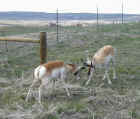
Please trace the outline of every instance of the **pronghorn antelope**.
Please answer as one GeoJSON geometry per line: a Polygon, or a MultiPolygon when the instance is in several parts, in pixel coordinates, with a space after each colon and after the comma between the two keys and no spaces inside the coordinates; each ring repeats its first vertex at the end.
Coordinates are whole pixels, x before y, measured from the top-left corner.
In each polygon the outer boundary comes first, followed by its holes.
{"type": "Polygon", "coordinates": [[[98,68],[98,64],[100,67],[100,65],[104,65],[105,69],[105,73],[103,77],[103,81],[105,79],[107,79],[109,84],[113,84],[112,83],[111,81],[108,73],[109,71],[111,61],[112,61],[113,73],[113,79],[117,79],[116,75],[115,64],[116,64],[115,61],[115,47],[114,49],[111,45],[107,45],[103,47],[98,50],[94,55],[95,56],[90,57],[88,51],[86,51],[87,60],[88,61],[84,62],[84,65],[89,67],[88,78],[88,82],[87,80],[86,85],[88,85],[93,75],[93,72],[95,72],[95,67],[97,66],[98,68]]]}
{"type": "MultiPolygon", "coordinates": [[[[35,84],[35,83],[39,81],[40,83],[39,90],[38,88],[39,94],[39,103],[41,103],[41,100],[42,88],[48,85],[49,81],[53,80],[53,78],[56,78],[62,80],[63,84],[65,83],[64,81],[66,77],[68,72],[74,73],[74,75],[78,75],[76,74],[75,73],[77,69],[75,64],[66,64],[62,61],[51,61],[49,62],[48,63],[39,65],[37,68],[35,68],[33,76],[34,78],[33,82],[30,87],[26,98],[26,101],[28,101],[29,96],[33,87],[35,84]]],[[[68,96],[70,96],[70,95],[69,91],[67,87],[65,87],[65,89],[67,93],[68,96]]]]}

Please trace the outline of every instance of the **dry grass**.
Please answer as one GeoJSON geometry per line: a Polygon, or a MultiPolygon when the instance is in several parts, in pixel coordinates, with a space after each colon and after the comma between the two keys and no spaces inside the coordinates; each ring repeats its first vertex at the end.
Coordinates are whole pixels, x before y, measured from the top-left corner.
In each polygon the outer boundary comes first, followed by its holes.
{"type": "MultiPolygon", "coordinates": [[[[5,61],[0,66],[1,67],[0,71],[1,75],[0,82],[0,118],[5,119],[45,119],[43,118],[52,119],[94,119],[116,119],[139,119],[140,115],[139,111],[140,109],[140,89],[139,87],[140,83],[139,76],[140,78],[139,51],[140,42],[139,29],[139,24],[125,24],[124,26],[118,25],[101,25],[98,32],[95,26],[81,27],[70,26],[61,28],[61,36],[60,34],[61,42],[58,44],[56,41],[56,35],[55,28],[47,28],[44,30],[48,32],[48,60],[53,60],[58,59],[63,60],[66,62],[73,62],[77,64],[77,65],[81,65],[80,59],[86,54],[83,53],[87,48],[92,55],[95,51],[99,48],[106,44],[110,44],[117,48],[117,71],[119,79],[116,81],[112,80],[113,84],[108,86],[107,81],[101,81],[103,70],[99,69],[97,70],[97,74],[93,76],[95,80],[91,81],[89,86],[84,85],[87,79],[87,75],[86,70],[82,72],[80,81],[76,81],[74,76],[69,75],[66,85],[70,88],[71,96],[67,97],[66,93],[63,86],[62,87],[58,81],[56,84],[55,90],[53,91],[50,83],[49,87],[44,91],[43,98],[43,107],[38,104],[38,90],[37,85],[34,89],[33,93],[30,98],[29,103],[25,102],[25,98],[29,87],[32,81],[32,72],[34,68],[38,65],[39,61],[39,46],[37,45],[22,43],[8,43],[8,52],[5,51],[5,42],[1,42],[0,48],[1,52],[1,56],[0,61],[5,61]]],[[[34,27],[33,31],[31,27],[24,27],[24,29],[31,28],[28,33],[22,34],[23,29],[18,27],[18,32],[17,27],[13,26],[12,30],[10,29],[16,37],[31,37],[38,40],[38,31],[34,30],[39,27],[34,27]]],[[[112,71],[110,75],[112,78],[112,71]]]]}

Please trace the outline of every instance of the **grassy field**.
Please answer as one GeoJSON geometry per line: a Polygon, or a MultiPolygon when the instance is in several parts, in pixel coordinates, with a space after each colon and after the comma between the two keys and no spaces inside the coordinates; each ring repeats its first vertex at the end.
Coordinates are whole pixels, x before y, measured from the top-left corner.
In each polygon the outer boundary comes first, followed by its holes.
{"type": "MultiPolygon", "coordinates": [[[[87,75],[86,70],[81,73],[81,81],[76,81],[74,76],[69,75],[67,83],[71,91],[72,96],[68,98],[62,86],[57,85],[54,91],[51,90],[51,85],[49,90],[46,89],[46,96],[44,93],[43,104],[42,108],[37,102],[37,88],[34,89],[34,94],[29,102],[25,102],[25,97],[27,93],[28,88],[32,81],[32,74],[33,70],[39,63],[39,45],[30,43],[31,44],[23,43],[7,43],[8,51],[6,51],[6,42],[0,42],[0,78],[0,117],[3,119],[94,119],[113,119],[129,119],[131,118],[136,119],[140,119],[140,62],[140,23],[131,23],[127,24],[117,24],[99,25],[99,28],[97,29],[96,25],[89,26],[85,27],[69,26],[61,27],[59,37],[60,42],[57,44],[56,37],[56,27],[42,27],[20,26],[16,25],[4,28],[8,31],[3,34],[0,34],[1,36],[20,37],[30,37],[34,39],[39,39],[39,31],[46,31],[48,35],[48,56],[47,60],[54,60],[58,59],[66,62],[70,62],[75,63],[78,65],[83,65],[80,61],[81,58],[85,57],[85,50],[89,50],[90,54],[94,54],[94,52],[103,46],[109,44],[117,49],[116,61],[117,59],[117,70],[118,80],[112,80],[112,85],[107,84],[107,81],[101,81],[104,71],[103,69],[97,69],[97,73],[94,78],[88,86],[84,85],[87,79],[87,75]]],[[[110,75],[112,78],[112,69],[110,75]]]]}

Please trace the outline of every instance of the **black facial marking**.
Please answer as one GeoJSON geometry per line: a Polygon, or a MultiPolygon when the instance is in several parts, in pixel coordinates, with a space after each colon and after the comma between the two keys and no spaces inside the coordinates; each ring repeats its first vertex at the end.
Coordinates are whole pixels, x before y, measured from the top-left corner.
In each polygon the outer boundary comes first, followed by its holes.
{"type": "Polygon", "coordinates": [[[84,66],[94,68],[93,64],[92,63],[91,61],[91,65],[88,64],[84,62],[84,64],[83,62],[84,66]]]}
{"type": "Polygon", "coordinates": [[[80,68],[82,69],[82,70],[86,68],[84,66],[80,68]]]}
{"type": "Polygon", "coordinates": [[[80,71],[76,71],[74,74],[75,77],[79,72],[80,71]]]}
{"type": "Polygon", "coordinates": [[[82,70],[86,68],[83,66],[81,67],[80,68],[80,69],[75,72],[74,73],[75,76],[82,70]]]}

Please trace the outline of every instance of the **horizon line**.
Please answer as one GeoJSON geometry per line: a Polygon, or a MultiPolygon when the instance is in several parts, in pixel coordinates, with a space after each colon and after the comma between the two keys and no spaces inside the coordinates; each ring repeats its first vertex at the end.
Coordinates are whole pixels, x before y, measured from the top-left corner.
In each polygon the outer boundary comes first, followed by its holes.
{"type": "MultiPolygon", "coordinates": [[[[52,12],[38,11],[22,11],[16,10],[18,11],[14,10],[12,11],[0,11],[1,12],[6,12],[4,13],[9,12],[27,12],[40,13],[55,13],[57,12],[52,12]]],[[[97,14],[96,12],[60,12],[58,11],[59,14],[72,13],[76,13],[74,14],[78,13],[82,13],[81,14],[83,13],[90,14],[97,14]]],[[[98,13],[99,14],[122,14],[122,13],[123,12],[112,12],[114,13],[108,12],[102,12],[98,13]]],[[[140,15],[140,13],[123,13],[123,14],[129,14],[140,15]]]]}

